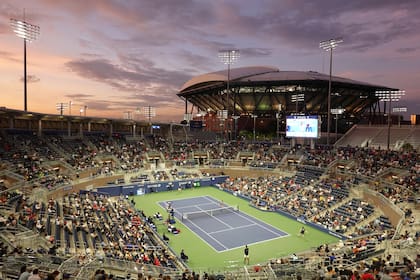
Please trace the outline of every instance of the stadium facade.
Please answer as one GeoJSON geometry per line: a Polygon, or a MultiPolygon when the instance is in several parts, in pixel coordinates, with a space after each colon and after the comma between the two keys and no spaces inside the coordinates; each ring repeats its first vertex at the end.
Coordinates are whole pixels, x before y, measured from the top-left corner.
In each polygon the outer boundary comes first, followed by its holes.
{"type": "MultiPolygon", "coordinates": [[[[265,120],[269,127],[274,127],[268,120],[284,122],[286,116],[293,114],[320,115],[322,122],[322,131],[326,131],[328,88],[330,76],[325,74],[312,71],[282,71],[275,67],[252,66],[230,69],[230,73],[226,70],[209,73],[194,77],[184,84],[177,95],[185,101],[185,112],[186,116],[190,115],[195,109],[203,115],[212,115],[222,117],[223,110],[227,120],[232,122],[232,116],[238,116],[239,130],[246,119],[255,118],[259,120],[265,120]],[[228,81],[230,86],[230,92],[227,94],[227,85],[228,81]],[[193,105],[189,113],[188,104],[193,105]]],[[[331,108],[341,108],[346,110],[340,118],[340,129],[346,130],[356,123],[363,121],[371,123],[380,123],[380,116],[384,115],[386,107],[382,109],[375,91],[388,91],[397,89],[385,86],[372,84],[332,75],[331,108]]],[[[212,130],[207,124],[207,129],[212,130]]]]}

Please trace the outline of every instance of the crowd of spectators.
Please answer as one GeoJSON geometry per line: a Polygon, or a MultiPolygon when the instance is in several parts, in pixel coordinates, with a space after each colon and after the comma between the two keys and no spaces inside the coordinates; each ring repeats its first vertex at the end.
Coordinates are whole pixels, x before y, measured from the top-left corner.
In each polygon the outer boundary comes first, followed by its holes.
{"type": "MultiPolygon", "coordinates": [[[[157,233],[154,223],[154,218],[145,216],[144,212],[136,210],[124,196],[117,199],[112,199],[105,195],[87,192],[83,194],[76,193],[64,196],[61,200],[50,200],[46,203],[34,201],[23,195],[17,195],[9,198],[5,203],[13,205],[15,210],[1,221],[2,225],[10,230],[23,226],[34,231],[47,239],[51,246],[46,253],[52,256],[72,253],[79,256],[81,263],[85,263],[88,258],[109,258],[118,260],[131,261],[141,264],[177,269],[176,256],[164,245],[157,233]]],[[[1,256],[21,254],[17,251],[8,252],[8,247],[1,243],[1,256]]]]}
{"type": "MultiPolygon", "coordinates": [[[[232,191],[235,195],[239,195],[250,198],[256,207],[266,210],[275,211],[279,210],[300,218],[312,221],[322,225],[330,230],[345,234],[349,228],[353,230],[356,225],[370,216],[373,212],[373,207],[366,202],[357,199],[353,199],[332,210],[333,206],[349,199],[349,190],[351,186],[348,182],[342,181],[335,179],[325,179],[315,182],[308,182],[304,184],[299,184],[295,182],[295,178],[270,176],[268,177],[250,178],[240,177],[233,179],[229,179],[219,187],[232,191]]],[[[366,233],[366,231],[360,231],[360,235],[366,233]]]]}
{"type": "MultiPolygon", "coordinates": [[[[305,150],[300,155],[303,159],[301,164],[318,168],[314,169],[306,167],[299,169],[295,176],[288,177],[275,175],[258,177],[244,177],[230,178],[219,187],[248,198],[256,207],[271,211],[281,211],[313,222],[353,238],[369,234],[370,239],[356,239],[358,243],[346,244],[327,257],[336,260],[347,259],[355,261],[371,249],[370,245],[376,245],[392,236],[395,229],[384,215],[376,215],[372,222],[360,224],[374,213],[374,207],[365,201],[350,197],[351,183],[345,180],[320,178],[324,169],[336,160],[350,162],[347,172],[355,176],[374,177],[383,173],[389,168],[398,168],[409,172],[376,183],[372,187],[395,204],[410,202],[419,191],[419,155],[416,151],[408,152],[385,151],[379,149],[347,147],[334,150],[323,149],[305,150]],[[314,172],[310,177],[307,172],[314,172]]],[[[14,172],[25,181],[51,189],[70,183],[76,177],[70,175],[89,169],[95,170],[93,174],[107,174],[119,171],[143,171],[149,151],[161,154],[164,160],[186,163],[191,160],[197,163],[193,158],[194,153],[205,153],[208,162],[221,161],[223,165],[232,160],[240,160],[240,152],[246,152],[252,156],[253,167],[267,167],[267,163],[276,163],[275,167],[289,154],[299,152],[285,150],[274,143],[218,142],[171,142],[164,138],[157,137],[129,143],[120,137],[105,137],[101,135],[91,135],[84,140],[66,140],[54,135],[47,135],[43,138],[23,133],[14,133],[5,137],[0,152],[9,171],[14,172]],[[48,162],[64,160],[73,170],[50,166],[48,162]]],[[[1,219],[1,225],[16,228],[20,225],[33,230],[44,237],[53,245],[51,253],[55,253],[61,246],[91,256],[112,258],[159,266],[175,267],[176,258],[159,241],[154,230],[154,217],[147,217],[130,206],[125,199],[112,200],[104,195],[90,193],[67,195],[62,200],[32,201],[22,194],[2,192],[1,203],[12,205],[16,211],[1,219]]],[[[133,179],[164,181],[200,177],[200,172],[187,172],[174,168],[169,170],[152,170],[149,175],[138,175],[133,179]]],[[[374,272],[383,273],[394,268],[388,265],[384,266],[380,259],[381,265],[368,267],[374,272]]],[[[408,232],[400,237],[404,244],[417,240],[418,236],[408,232]]],[[[324,270],[323,278],[333,274],[348,275],[336,268],[324,270]]],[[[406,218],[412,223],[413,216],[409,213],[406,218]]],[[[7,252],[7,246],[2,245],[0,249],[7,252]]],[[[318,250],[327,253],[323,247],[318,250]]],[[[410,266],[408,261],[403,269],[410,266]]]]}
{"type": "Polygon", "coordinates": [[[348,147],[338,148],[337,154],[337,158],[340,159],[352,160],[356,163],[352,169],[352,172],[368,176],[375,176],[383,171],[387,168],[392,167],[409,170],[418,164],[420,155],[415,151],[402,152],[390,150],[383,150],[370,148],[348,147]]]}
{"type": "Polygon", "coordinates": [[[202,176],[201,172],[197,170],[185,171],[177,170],[179,169],[175,168],[169,171],[172,177],[176,180],[186,179],[190,179],[202,177],[202,176]]]}

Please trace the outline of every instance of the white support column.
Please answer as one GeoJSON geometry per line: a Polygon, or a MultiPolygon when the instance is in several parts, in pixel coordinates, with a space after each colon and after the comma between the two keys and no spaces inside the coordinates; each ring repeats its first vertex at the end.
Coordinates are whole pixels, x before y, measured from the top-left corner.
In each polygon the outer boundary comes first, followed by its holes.
{"type": "Polygon", "coordinates": [[[40,118],[38,121],[38,137],[42,136],[42,121],[40,118]]]}

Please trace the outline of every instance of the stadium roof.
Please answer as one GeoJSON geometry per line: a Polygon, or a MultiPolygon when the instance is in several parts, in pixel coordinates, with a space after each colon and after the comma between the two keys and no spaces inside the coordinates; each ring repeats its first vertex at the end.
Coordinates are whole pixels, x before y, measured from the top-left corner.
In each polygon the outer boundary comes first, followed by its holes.
{"type": "MultiPolygon", "coordinates": [[[[230,81],[241,82],[265,82],[276,81],[278,82],[285,81],[289,82],[294,81],[329,81],[329,75],[313,71],[280,71],[277,67],[259,66],[252,66],[250,67],[243,67],[230,69],[230,81]]],[[[195,88],[214,83],[221,82],[226,82],[228,78],[228,70],[222,70],[201,75],[194,77],[188,81],[181,87],[180,92],[184,92],[195,88]]],[[[335,76],[332,76],[332,82],[342,83],[365,86],[379,88],[387,89],[387,87],[354,80],[335,76]]]]}
{"type": "MultiPolygon", "coordinates": [[[[328,110],[327,101],[330,75],[312,71],[282,71],[278,68],[266,66],[253,66],[230,69],[229,88],[231,94],[227,94],[228,69],[195,76],[184,84],[177,95],[202,111],[218,111],[226,109],[234,114],[254,114],[275,116],[279,109],[286,114],[297,112],[311,114],[326,114],[328,110]],[[298,94],[302,95],[305,100],[297,102],[292,99],[298,94]]],[[[395,90],[395,88],[358,81],[342,77],[331,76],[332,88],[331,108],[344,108],[347,115],[360,116],[367,110],[374,113],[378,111],[379,99],[374,92],[378,91],[395,90]]]]}

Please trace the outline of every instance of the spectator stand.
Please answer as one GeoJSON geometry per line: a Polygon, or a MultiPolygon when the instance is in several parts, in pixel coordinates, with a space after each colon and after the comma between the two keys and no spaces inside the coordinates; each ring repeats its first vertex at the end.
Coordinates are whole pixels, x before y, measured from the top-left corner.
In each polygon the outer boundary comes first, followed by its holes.
{"type": "MultiPolygon", "coordinates": [[[[409,153],[345,147],[338,149],[335,155],[330,151],[326,153],[319,151],[311,151],[303,153],[296,152],[295,154],[306,166],[296,166],[302,178],[293,181],[301,186],[296,193],[298,200],[305,201],[305,197],[319,198],[317,190],[311,187],[318,188],[326,193],[328,189],[317,185],[319,179],[324,177],[316,173],[312,179],[306,179],[314,169],[326,166],[330,168],[342,169],[355,183],[367,182],[371,188],[383,194],[382,200],[378,205],[388,205],[395,207],[394,212],[398,212],[399,208],[413,202],[418,194],[418,156],[416,152],[409,153]],[[370,176],[381,176],[380,180],[375,180],[370,176]],[[330,159],[335,157],[340,157],[339,162],[330,159]],[[345,168],[338,168],[341,164],[345,168]]],[[[31,140],[32,136],[17,136],[13,149],[17,156],[12,159],[17,161],[7,163],[12,168],[2,171],[4,183],[13,188],[18,185],[23,186],[37,182],[41,185],[38,189],[45,187],[44,182],[56,187],[60,182],[37,179],[33,179],[43,172],[43,178],[47,178],[46,173],[52,173],[49,169],[59,167],[51,163],[37,163],[39,157],[24,158],[26,152],[19,143],[31,142],[28,149],[35,151],[38,140],[31,140]],[[25,170],[25,165],[29,162],[34,163],[34,172],[25,170]],[[16,162],[23,165],[14,168],[16,162]]],[[[370,217],[363,222],[355,221],[360,231],[357,235],[370,231],[373,235],[377,230],[384,230],[391,231],[395,223],[394,218],[389,215],[383,216],[371,211],[370,202],[365,200],[357,201],[353,197],[340,203],[325,205],[321,212],[327,211],[338,213],[341,206],[352,207],[343,210],[361,212],[370,217]],[[360,205],[361,211],[357,210],[360,205]],[[366,206],[361,204],[367,202],[366,206]]],[[[224,161],[223,165],[228,165],[232,161],[238,160],[239,151],[244,150],[257,154],[259,160],[266,161],[270,156],[270,150],[269,145],[260,143],[253,145],[238,143],[229,144],[223,143],[205,143],[202,147],[209,147],[209,156],[217,160],[224,161]]],[[[119,169],[117,160],[112,160],[114,164],[104,166],[100,163],[101,159],[110,159],[106,151],[94,156],[90,153],[95,147],[86,142],[73,139],[51,141],[52,145],[61,146],[63,141],[74,141],[76,145],[70,144],[76,151],[78,162],[74,164],[73,170],[81,170],[92,164],[98,169],[99,173],[108,172],[105,167],[111,172],[127,172],[123,169],[119,169]]],[[[280,195],[291,186],[283,186],[283,182],[274,178],[269,178],[270,186],[259,193],[251,193],[256,190],[251,184],[263,184],[265,180],[261,182],[248,180],[248,187],[232,185],[224,185],[228,189],[250,198],[266,202],[271,207],[275,207],[288,200],[280,195]]],[[[65,227],[71,220],[65,209],[64,204],[54,204],[54,212],[40,218],[51,227],[46,227],[51,236],[56,236],[55,241],[61,247],[76,247],[76,241],[68,240],[71,234],[66,234],[65,227]],[[59,243],[63,240],[63,244],[59,243]]],[[[155,182],[164,182],[173,180],[177,176],[195,176],[186,172],[169,174],[167,168],[160,170],[154,170],[153,176],[150,172],[150,181],[155,182]]],[[[87,236],[87,248],[103,250],[105,248],[100,240],[101,236],[106,240],[101,232],[94,231],[95,237],[87,236]]],[[[87,204],[82,207],[89,215],[87,222],[109,221],[113,218],[84,208],[94,205],[87,204]]],[[[156,139],[151,146],[153,151],[166,155],[171,146],[162,139],[156,139]]],[[[19,196],[9,198],[13,207],[5,208],[21,214],[19,196]]],[[[22,194],[31,199],[23,206],[27,207],[33,205],[30,201],[38,201],[42,197],[29,195],[33,191],[31,186],[22,194]]],[[[187,143],[183,148],[184,156],[178,153],[168,154],[170,156],[182,156],[189,159],[195,146],[190,147],[187,143]]],[[[24,215],[18,220],[29,227],[33,227],[33,223],[24,215]]],[[[395,241],[405,244],[409,238],[400,239],[401,235],[395,234],[395,241]]],[[[159,249],[158,243],[152,243],[149,248],[159,249]]],[[[60,155],[56,152],[56,155],[51,154],[51,159],[60,155]]],[[[290,211],[294,216],[302,213],[290,211]]],[[[119,208],[115,211],[125,211],[125,208],[119,208]]],[[[110,154],[118,153],[116,148],[110,154]]],[[[29,232],[23,227],[21,232],[29,232]]],[[[316,213],[305,213],[310,216],[316,213]]],[[[117,184],[125,184],[122,180],[117,184]]],[[[274,164],[277,159],[271,159],[274,164]]],[[[365,191],[360,192],[364,197],[365,191]]],[[[340,193],[333,193],[338,197],[340,193]]],[[[62,151],[67,149],[59,147],[62,151]]],[[[378,193],[372,192],[372,196],[378,193]]],[[[401,229],[405,225],[401,223],[401,229]]],[[[402,231],[398,228],[397,233],[402,231]]],[[[121,141],[118,145],[123,145],[121,141]]],[[[342,171],[336,173],[340,175],[342,171]]]]}

